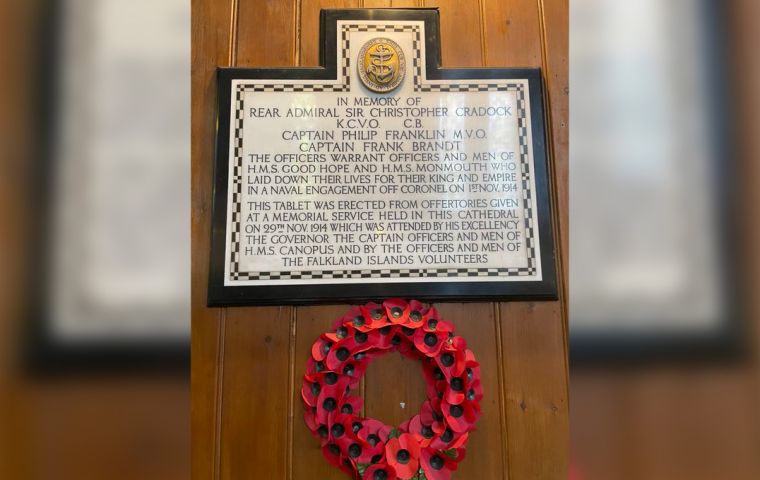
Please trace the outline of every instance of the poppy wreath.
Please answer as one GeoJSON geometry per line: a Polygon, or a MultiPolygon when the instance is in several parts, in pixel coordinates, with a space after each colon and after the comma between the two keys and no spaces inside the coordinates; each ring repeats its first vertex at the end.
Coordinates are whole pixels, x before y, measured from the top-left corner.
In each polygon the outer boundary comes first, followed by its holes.
{"type": "Polygon", "coordinates": [[[455,334],[453,325],[440,318],[435,308],[427,308],[421,302],[390,299],[381,304],[373,303],[354,307],[336,321],[331,332],[321,334],[312,347],[301,392],[305,408],[305,422],[313,434],[320,439],[324,456],[334,465],[355,479],[384,480],[402,479],[425,480],[448,480],[463,459],[468,438],[480,416],[480,402],[483,396],[479,365],[463,338],[455,334]],[[363,399],[355,391],[369,363],[378,356],[394,351],[422,362],[427,395],[419,413],[398,427],[391,427],[375,419],[362,417],[363,399]]]}

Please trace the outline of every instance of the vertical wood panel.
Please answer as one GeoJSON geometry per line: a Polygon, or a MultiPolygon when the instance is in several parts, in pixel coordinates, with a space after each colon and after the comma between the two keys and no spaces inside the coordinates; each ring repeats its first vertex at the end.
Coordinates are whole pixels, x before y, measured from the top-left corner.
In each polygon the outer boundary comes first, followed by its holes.
{"type": "Polygon", "coordinates": [[[465,67],[472,66],[476,67],[482,65],[481,24],[481,13],[479,0],[425,0],[424,7],[437,7],[440,11],[441,43],[443,65],[447,67],[465,67]]]}
{"type": "Polygon", "coordinates": [[[365,8],[414,8],[422,6],[422,0],[363,0],[361,6],[365,8]]]}
{"type": "Polygon", "coordinates": [[[508,439],[509,471],[511,479],[567,479],[566,466],[569,437],[567,415],[567,383],[565,345],[563,334],[560,302],[517,302],[500,304],[501,332],[504,355],[504,368],[508,439]]]}
{"type": "MultiPolygon", "coordinates": [[[[509,472],[512,479],[534,478],[549,479],[565,479],[569,431],[567,417],[567,318],[562,301],[533,303],[501,303],[498,308],[500,336],[502,340],[505,407],[507,418],[509,472]]],[[[541,14],[546,10],[540,0],[520,0],[509,2],[483,0],[488,13],[484,18],[486,60],[489,65],[541,66],[548,93],[566,87],[567,75],[566,65],[547,65],[547,59],[567,58],[567,43],[557,42],[548,46],[544,36],[548,31],[555,39],[567,34],[567,1],[559,0],[549,5],[553,23],[547,27],[541,14]]],[[[567,213],[567,203],[557,195],[566,197],[566,175],[557,179],[550,179],[553,188],[555,237],[561,240],[556,244],[559,251],[558,274],[562,277],[562,252],[567,247],[557,215],[567,213]]],[[[549,133],[558,126],[565,127],[567,120],[566,97],[564,111],[561,106],[562,98],[549,94],[546,109],[549,133]]],[[[555,137],[550,158],[550,176],[554,171],[567,172],[567,142],[559,143],[555,137]]],[[[560,277],[560,295],[563,296],[564,281],[560,277]]]]}
{"type": "MultiPolygon", "coordinates": [[[[569,179],[569,109],[568,14],[568,0],[540,0],[542,16],[543,59],[549,103],[547,109],[550,113],[550,143],[553,157],[551,176],[556,190],[554,198],[556,203],[554,211],[557,221],[557,229],[560,240],[559,247],[560,259],[558,273],[564,280],[564,286],[568,285],[567,259],[569,259],[569,197],[568,193],[569,179]]],[[[563,293],[567,295],[566,288],[563,293]]]]}
{"type": "Polygon", "coordinates": [[[242,478],[286,478],[287,464],[287,433],[289,398],[289,324],[292,307],[258,307],[241,309],[229,309],[224,341],[224,369],[221,420],[221,478],[234,480],[242,478]]]}
{"type": "Polygon", "coordinates": [[[317,66],[319,61],[320,15],[320,9],[352,8],[356,8],[360,7],[360,0],[302,0],[301,19],[301,33],[300,56],[302,66],[317,66]]]}
{"type": "Polygon", "coordinates": [[[215,476],[215,454],[217,446],[216,398],[218,347],[223,313],[221,309],[206,309],[210,230],[215,119],[215,70],[218,65],[227,65],[229,60],[230,2],[216,2],[209,0],[192,0],[192,29],[191,172],[191,186],[192,190],[191,209],[192,276],[191,285],[192,319],[191,326],[192,367],[191,371],[192,421],[192,475],[194,479],[209,479],[215,476]]]}
{"type": "Polygon", "coordinates": [[[293,56],[295,38],[295,5],[294,1],[269,0],[239,0],[237,47],[237,65],[242,67],[249,66],[291,66],[295,64],[293,56]]]}
{"type": "Polygon", "coordinates": [[[541,66],[540,23],[538,6],[535,0],[482,0],[485,14],[483,19],[485,36],[485,66],[536,67],[541,66]]]}
{"type": "MultiPolygon", "coordinates": [[[[225,327],[223,363],[224,375],[222,386],[220,424],[220,478],[287,478],[289,451],[289,423],[292,392],[290,379],[292,359],[290,351],[292,307],[227,308],[227,323],[225,327]]],[[[238,0],[237,31],[235,35],[236,66],[294,65],[295,32],[293,2],[259,2],[252,0],[238,0]]]]}

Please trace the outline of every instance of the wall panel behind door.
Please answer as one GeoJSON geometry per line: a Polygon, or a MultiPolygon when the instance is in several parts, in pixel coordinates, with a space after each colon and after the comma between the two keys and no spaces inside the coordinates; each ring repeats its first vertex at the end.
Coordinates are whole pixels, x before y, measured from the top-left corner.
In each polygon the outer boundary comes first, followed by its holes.
{"type": "MultiPolygon", "coordinates": [[[[541,66],[547,86],[549,130],[554,132],[550,170],[553,175],[555,244],[558,251],[558,272],[563,272],[566,221],[567,119],[567,8],[565,0],[448,0],[444,1],[276,0],[193,0],[193,138],[192,142],[193,200],[193,350],[192,354],[193,432],[193,479],[238,479],[247,478],[325,480],[346,478],[323,459],[318,445],[302,422],[298,388],[312,341],[348,306],[224,308],[205,308],[215,117],[214,66],[256,67],[318,64],[319,12],[321,8],[440,7],[444,66],[541,66]]],[[[564,480],[568,453],[566,319],[564,303],[564,276],[560,273],[561,301],[551,302],[437,304],[443,315],[454,322],[482,362],[486,397],[483,403],[484,416],[470,442],[467,457],[455,478],[465,480],[513,479],[564,480]]],[[[398,423],[414,414],[424,394],[420,370],[396,355],[380,359],[368,369],[364,384],[367,415],[398,423]]]]}

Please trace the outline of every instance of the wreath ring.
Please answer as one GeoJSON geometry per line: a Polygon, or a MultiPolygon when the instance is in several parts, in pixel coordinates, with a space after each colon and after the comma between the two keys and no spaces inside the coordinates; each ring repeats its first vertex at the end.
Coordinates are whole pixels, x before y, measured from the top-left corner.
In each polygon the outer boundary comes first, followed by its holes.
{"type": "Polygon", "coordinates": [[[452,324],[440,318],[435,308],[428,308],[416,300],[389,299],[382,304],[372,303],[354,307],[336,321],[331,332],[321,334],[312,347],[301,392],[305,408],[304,418],[309,429],[321,442],[322,451],[327,460],[355,479],[384,480],[448,480],[463,459],[468,438],[480,416],[480,402],[483,396],[479,365],[463,338],[456,335],[452,324]],[[364,399],[354,392],[372,359],[392,351],[422,361],[427,397],[419,413],[394,429],[375,419],[360,416],[364,399]]]}

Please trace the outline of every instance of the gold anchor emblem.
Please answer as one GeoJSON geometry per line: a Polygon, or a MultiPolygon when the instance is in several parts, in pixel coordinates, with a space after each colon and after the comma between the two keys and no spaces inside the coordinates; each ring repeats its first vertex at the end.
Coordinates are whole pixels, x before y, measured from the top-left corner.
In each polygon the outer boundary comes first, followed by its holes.
{"type": "Polygon", "coordinates": [[[404,54],[399,45],[387,38],[376,38],[366,43],[362,48],[359,55],[358,70],[359,76],[366,87],[374,92],[385,93],[397,88],[403,79],[405,71],[405,59],[404,54]]]}

